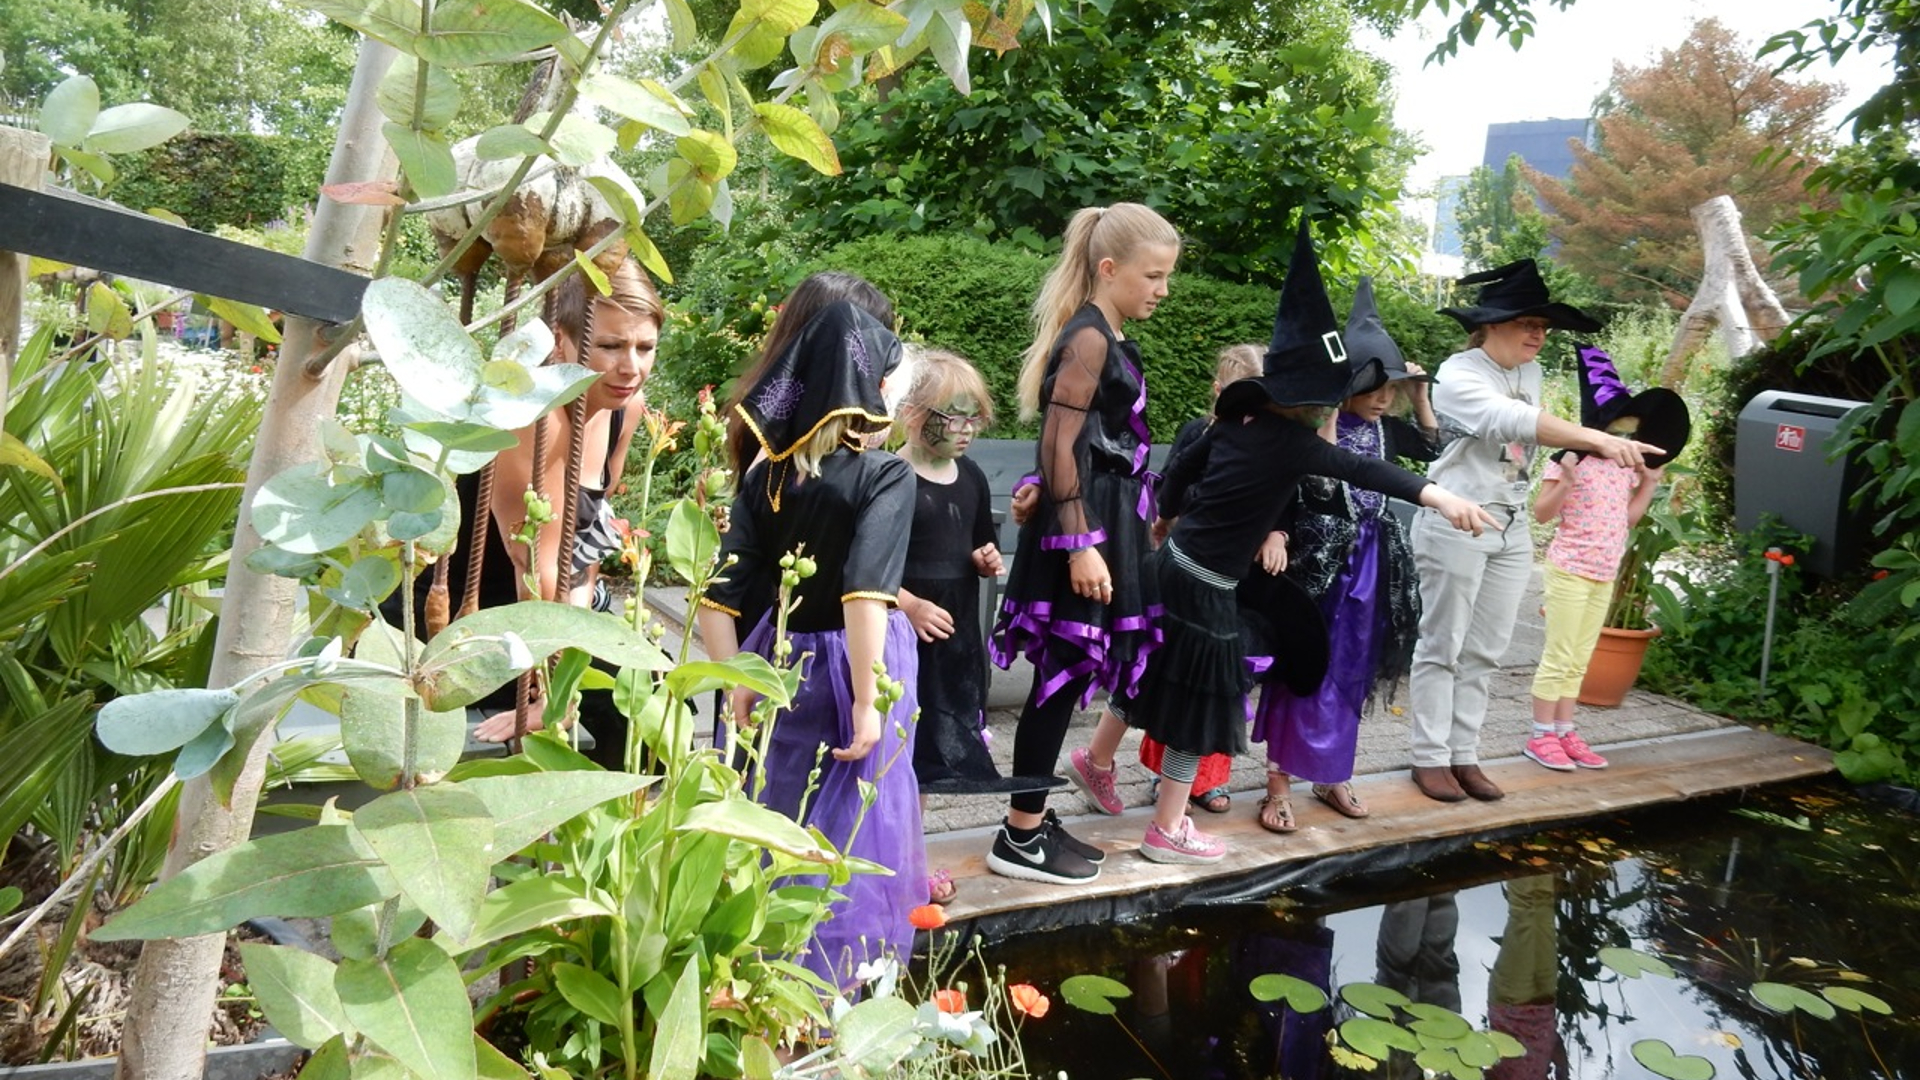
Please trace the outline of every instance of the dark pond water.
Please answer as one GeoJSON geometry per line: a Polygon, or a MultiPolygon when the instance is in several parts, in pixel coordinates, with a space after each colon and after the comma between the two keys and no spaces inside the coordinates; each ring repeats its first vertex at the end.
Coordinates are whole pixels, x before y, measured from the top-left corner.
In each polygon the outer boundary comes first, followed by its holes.
{"type": "Polygon", "coordinates": [[[1250,903],[1187,909],[1151,921],[1050,933],[1000,942],[986,957],[1054,998],[1051,1012],[1025,1024],[1022,1039],[1034,1076],[1083,1078],[1414,1077],[1422,1072],[1403,1052],[1364,1072],[1334,1063],[1328,1030],[1361,1014],[1344,1001],[1306,1017],[1254,999],[1248,988],[1262,974],[1285,973],[1334,992],[1350,983],[1379,984],[1457,1012],[1478,1030],[1506,1031],[1527,1053],[1487,1068],[1488,1078],[1634,1078],[1675,1075],[1848,1080],[1920,1076],[1920,851],[1913,816],[1833,787],[1813,786],[1766,791],[1523,837],[1474,844],[1407,871],[1358,875],[1250,903]],[[1061,984],[1080,973],[1106,976],[1132,989],[1111,1017],[1084,1012],[1061,1001],[1061,984]],[[1676,977],[1624,977],[1628,948],[1666,961],[1676,977]],[[1781,1014],[1755,1000],[1759,991],[1816,1002],[1781,1014]],[[1660,1062],[1656,1039],[1679,1061],[1653,1069],[1634,1056],[1635,1043],[1660,1062]],[[1862,1011],[1822,1010],[1826,990],[1862,1011]],[[1891,1007],[1883,1016],[1849,990],[1891,1007]]]}

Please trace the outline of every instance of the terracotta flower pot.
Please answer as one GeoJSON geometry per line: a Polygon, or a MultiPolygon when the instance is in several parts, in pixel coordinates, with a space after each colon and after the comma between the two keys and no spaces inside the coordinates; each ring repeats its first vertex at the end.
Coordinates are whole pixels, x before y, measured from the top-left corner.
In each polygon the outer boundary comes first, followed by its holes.
{"type": "Polygon", "coordinates": [[[1632,630],[1603,627],[1577,697],[1579,703],[1592,706],[1613,707],[1620,704],[1638,676],[1650,641],[1661,633],[1657,627],[1641,630],[1632,630]]]}

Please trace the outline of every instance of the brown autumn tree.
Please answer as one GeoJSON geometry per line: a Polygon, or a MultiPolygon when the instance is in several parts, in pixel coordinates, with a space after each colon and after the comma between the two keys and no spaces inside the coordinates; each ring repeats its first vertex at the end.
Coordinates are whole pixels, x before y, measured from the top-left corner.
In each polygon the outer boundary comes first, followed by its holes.
{"type": "MultiPolygon", "coordinates": [[[[1549,228],[1560,245],[1555,259],[1597,282],[1617,301],[1657,301],[1684,309],[1702,278],[1701,246],[1689,211],[1718,194],[1733,197],[1751,235],[1760,235],[1805,202],[1804,177],[1830,150],[1828,126],[1822,118],[1841,91],[1833,84],[1791,81],[1774,75],[1769,64],[1755,59],[1752,48],[1715,19],[1696,22],[1687,40],[1644,68],[1615,65],[1611,86],[1596,106],[1598,135],[1595,147],[1574,146],[1576,162],[1564,182],[1527,168],[1527,176],[1550,215],[1549,228]]],[[[1756,265],[1768,266],[1767,252],[1754,245],[1756,265]]]]}

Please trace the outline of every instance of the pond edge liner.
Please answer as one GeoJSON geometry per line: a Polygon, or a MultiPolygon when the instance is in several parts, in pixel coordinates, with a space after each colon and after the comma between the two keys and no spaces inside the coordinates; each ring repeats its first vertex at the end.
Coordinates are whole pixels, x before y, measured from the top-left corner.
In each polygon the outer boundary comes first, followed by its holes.
{"type": "MultiPolygon", "coordinates": [[[[1283,889],[1311,888],[1356,875],[1405,870],[1481,844],[1541,832],[1547,825],[1525,822],[1504,828],[1334,853],[1311,859],[1292,860],[1226,877],[1121,894],[1074,899],[1070,887],[1063,887],[1061,897],[1052,903],[953,920],[939,933],[961,935],[963,941],[992,945],[1013,937],[1070,927],[1139,921],[1183,907],[1254,904],[1283,889]]],[[[916,934],[915,953],[924,954],[929,946],[927,931],[916,934]]],[[[1553,822],[1550,827],[1558,829],[1609,815],[1553,822]]]]}

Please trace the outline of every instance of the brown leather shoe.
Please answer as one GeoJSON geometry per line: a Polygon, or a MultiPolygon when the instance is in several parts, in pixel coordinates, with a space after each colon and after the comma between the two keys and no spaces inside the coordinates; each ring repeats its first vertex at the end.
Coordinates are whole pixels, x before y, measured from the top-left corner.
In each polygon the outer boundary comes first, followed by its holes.
{"type": "Polygon", "coordinates": [[[1477,764],[1457,764],[1452,767],[1452,774],[1465,794],[1479,801],[1497,801],[1504,797],[1504,791],[1490,779],[1486,775],[1477,764]]]}
{"type": "Polygon", "coordinates": [[[1444,802],[1459,802],[1467,799],[1467,794],[1456,780],[1452,770],[1445,766],[1416,766],[1411,768],[1411,777],[1416,787],[1429,798],[1444,802]]]}

